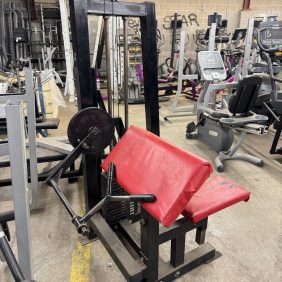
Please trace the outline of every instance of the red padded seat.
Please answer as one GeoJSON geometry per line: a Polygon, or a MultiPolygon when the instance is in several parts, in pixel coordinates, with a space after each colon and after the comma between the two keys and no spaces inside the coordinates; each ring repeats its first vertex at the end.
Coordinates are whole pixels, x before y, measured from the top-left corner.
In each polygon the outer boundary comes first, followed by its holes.
{"type": "Polygon", "coordinates": [[[199,221],[205,218],[214,213],[230,206],[241,201],[249,201],[250,193],[235,183],[220,176],[218,176],[204,183],[201,188],[197,191],[186,207],[182,213],[186,218],[194,223],[199,221]]]}
{"type": "Polygon", "coordinates": [[[187,205],[189,201],[210,175],[213,169],[211,163],[164,140],[148,131],[135,126],[131,126],[110,153],[102,164],[102,168],[107,172],[109,162],[113,162],[116,167],[116,181],[130,194],[154,194],[157,199],[154,203],[142,203],[142,206],[154,217],[165,226],[171,226],[187,205]]]}

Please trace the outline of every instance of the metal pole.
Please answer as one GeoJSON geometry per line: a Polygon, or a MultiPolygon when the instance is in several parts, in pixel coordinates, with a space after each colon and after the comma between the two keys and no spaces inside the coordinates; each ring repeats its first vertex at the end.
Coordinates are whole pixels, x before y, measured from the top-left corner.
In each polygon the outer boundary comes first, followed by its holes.
{"type": "Polygon", "coordinates": [[[12,274],[15,281],[23,281],[24,279],[24,277],[20,268],[18,264],[10,246],[8,242],[8,240],[2,228],[1,223],[0,225],[0,251],[1,251],[3,255],[12,274]]]}
{"type": "Polygon", "coordinates": [[[27,13],[28,17],[28,28],[29,38],[29,42],[30,54],[32,58],[33,56],[33,49],[32,34],[31,17],[30,12],[31,14],[30,1],[28,0],[26,0],[27,13]]]}
{"type": "Polygon", "coordinates": [[[153,3],[145,2],[147,13],[146,18],[140,18],[141,28],[142,56],[144,79],[144,89],[145,103],[146,125],[146,129],[152,132],[157,135],[160,135],[159,114],[158,87],[158,78],[157,55],[156,28],[155,4],[153,3]]]}
{"type": "Polygon", "coordinates": [[[177,92],[170,109],[173,114],[175,111],[182,91],[182,87],[183,81],[182,82],[183,69],[184,58],[185,46],[185,31],[181,31],[180,36],[180,41],[179,60],[179,64],[178,75],[178,79],[177,92]]]}
{"type": "Polygon", "coordinates": [[[9,17],[8,21],[9,31],[9,40],[10,46],[9,44],[11,56],[11,60],[14,64],[16,58],[15,51],[15,46],[13,36],[13,13],[11,9],[10,2],[9,5],[9,17]]]}
{"type": "Polygon", "coordinates": [[[129,96],[128,89],[128,82],[129,72],[129,68],[128,63],[129,65],[128,50],[128,36],[127,17],[123,17],[123,31],[124,51],[124,75],[123,79],[124,95],[124,101],[125,113],[124,111],[125,117],[125,130],[127,130],[129,121],[128,120],[128,94],[129,96]]]}
{"type": "Polygon", "coordinates": [[[110,17],[106,16],[104,18],[104,25],[105,41],[106,59],[106,64],[107,80],[107,84],[108,102],[108,112],[112,117],[112,80],[111,73],[112,75],[111,68],[111,53],[110,44],[109,31],[110,33],[109,26],[109,18],[110,17]]]}
{"type": "Polygon", "coordinates": [[[67,72],[66,83],[68,87],[65,87],[65,95],[69,95],[69,101],[74,103],[75,99],[75,88],[74,83],[73,62],[73,53],[70,41],[69,24],[67,9],[65,0],[59,0],[60,7],[61,21],[63,37],[65,54],[66,68],[67,72]]]}
{"type": "Polygon", "coordinates": [[[164,118],[176,117],[180,115],[174,115],[174,113],[179,112],[188,112],[184,115],[189,115],[189,113],[192,113],[194,107],[182,106],[178,106],[179,100],[182,93],[183,84],[183,80],[194,80],[198,78],[198,75],[184,75],[183,72],[184,59],[185,47],[185,42],[186,32],[182,30],[180,34],[179,57],[178,72],[178,76],[177,91],[174,99],[172,104],[170,108],[172,115],[168,115],[164,118]]]}
{"type": "Polygon", "coordinates": [[[36,131],[36,127],[35,104],[35,98],[33,78],[33,70],[30,68],[26,69],[25,70],[26,92],[26,97],[28,112],[27,118],[28,124],[29,153],[30,161],[29,163],[31,183],[32,199],[32,209],[36,208],[38,203],[38,177],[37,158],[37,154],[36,131]]]}
{"type": "MultiPolygon", "coordinates": [[[[13,21],[13,30],[14,32],[14,28],[18,28],[19,27],[18,24],[18,16],[14,6],[15,3],[10,3],[10,8],[12,12],[13,16],[12,15],[13,21]]],[[[18,61],[21,56],[20,52],[19,43],[16,42],[14,43],[16,55],[16,61],[18,61]]]]}
{"type": "Polygon", "coordinates": [[[17,243],[18,255],[19,264],[26,279],[33,279],[32,259],[30,225],[30,214],[27,177],[26,155],[25,138],[24,125],[23,102],[19,101],[12,104],[12,103],[7,102],[6,106],[7,128],[8,133],[10,161],[12,182],[13,199],[14,203],[15,219],[17,243]]]}
{"type": "MultiPolygon", "coordinates": [[[[91,67],[94,68],[97,66],[98,70],[100,67],[100,65],[96,64],[98,54],[99,50],[99,46],[101,34],[103,29],[103,26],[102,17],[98,17],[97,28],[95,39],[95,42],[93,50],[93,56],[92,60],[91,67]]],[[[102,42],[101,43],[102,45],[102,42]]]]}
{"type": "MultiPolygon", "coordinates": [[[[74,53],[75,80],[77,96],[78,108],[83,109],[89,107],[98,106],[97,100],[98,94],[96,80],[91,80],[92,76],[90,69],[89,31],[87,17],[86,1],[76,0],[69,0],[70,10],[72,34],[72,41],[74,53]]],[[[84,154],[82,164],[83,164],[84,184],[85,206],[86,211],[87,211],[100,201],[101,197],[101,166],[100,168],[101,160],[99,155],[88,154],[84,154]]]]}
{"type": "Polygon", "coordinates": [[[0,4],[1,6],[0,13],[0,17],[1,35],[1,41],[0,45],[1,49],[0,51],[1,53],[1,57],[2,67],[6,67],[7,61],[8,63],[8,58],[6,54],[6,43],[7,39],[6,36],[6,24],[5,17],[4,4],[2,1],[0,4]]]}
{"type": "Polygon", "coordinates": [[[176,31],[177,25],[177,19],[178,15],[176,12],[174,15],[173,28],[172,35],[172,39],[171,54],[170,67],[173,68],[174,62],[175,46],[176,31]]]}
{"type": "Polygon", "coordinates": [[[248,75],[248,69],[251,57],[252,43],[253,39],[254,23],[254,18],[250,18],[248,23],[247,36],[245,46],[244,56],[242,73],[242,77],[248,75]]]}
{"type": "Polygon", "coordinates": [[[212,23],[209,33],[209,37],[208,50],[210,51],[214,51],[215,47],[215,43],[216,29],[217,25],[216,23],[212,23]]]}
{"type": "MultiPolygon", "coordinates": [[[[46,51],[46,41],[45,28],[44,21],[43,8],[41,3],[40,7],[41,21],[42,36],[43,46],[44,54],[46,51]]],[[[44,61],[44,56],[43,59],[44,61]]]]}
{"type": "Polygon", "coordinates": [[[16,74],[18,86],[18,92],[20,95],[21,91],[21,81],[20,76],[19,69],[20,68],[16,67],[16,74]]]}

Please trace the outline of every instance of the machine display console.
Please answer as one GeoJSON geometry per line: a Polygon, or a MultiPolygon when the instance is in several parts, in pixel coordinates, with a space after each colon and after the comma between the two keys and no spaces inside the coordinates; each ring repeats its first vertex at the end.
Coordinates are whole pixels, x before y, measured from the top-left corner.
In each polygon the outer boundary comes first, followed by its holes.
{"type": "Polygon", "coordinates": [[[208,81],[216,81],[214,80],[222,81],[227,78],[226,77],[226,72],[223,60],[222,59],[220,52],[216,51],[202,51],[198,53],[198,63],[202,79],[208,81]]]}
{"type": "Polygon", "coordinates": [[[260,43],[265,51],[275,52],[276,51],[282,51],[282,21],[275,21],[273,22],[261,22],[258,29],[258,32],[260,35],[258,39],[260,40],[260,43]]]}

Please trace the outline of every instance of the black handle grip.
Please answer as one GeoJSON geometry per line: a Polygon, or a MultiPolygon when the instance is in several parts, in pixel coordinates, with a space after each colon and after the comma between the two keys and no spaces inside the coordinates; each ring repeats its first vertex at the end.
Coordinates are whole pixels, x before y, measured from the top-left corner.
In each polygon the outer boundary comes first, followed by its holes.
{"type": "Polygon", "coordinates": [[[5,223],[11,221],[13,221],[15,218],[14,211],[9,211],[1,213],[0,214],[0,223],[5,223]]]}
{"type": "Polygon", "coordinates": [[[156,196],[152,194],[141,194],[139,195],[131,195],[130,197],[132,201],[148,202],[154,202],[156,200],[156,196]]]}

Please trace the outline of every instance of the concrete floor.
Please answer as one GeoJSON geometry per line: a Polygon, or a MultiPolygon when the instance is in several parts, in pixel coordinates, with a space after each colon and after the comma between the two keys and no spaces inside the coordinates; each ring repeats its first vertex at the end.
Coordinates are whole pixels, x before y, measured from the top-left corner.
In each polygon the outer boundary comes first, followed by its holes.
{"type": "MultiPolygon", "coordinates": [[[[222,175],[236,182],[251,191],[251,200],[247,203],[240,203],[210,217],[207,235],[207,240],[221,252],[223,256],[209,264],[200,266],[176,281],[222,281],[226,282],[239,281],[282,281],[282,156],[272,156],[268,154],[273,135],[262,136],[249,136],[241,150],[254,154],[263,158],[266,166],[260,168],[242,161],[230,161],[226,163],[226,170],[222,175]]],[[[40,208],[32,213],[31,219],[34,271],[36,280],[41,282],[58,281],[84,282],[89,281],[101,282],[108,281],[120,282],[125,280],[100,242],[96,241],[82,248],[79,243],[77,235],[66,212],[62,207],[53,191],[42,184],[40,188],[40,208]]],[[[185,140],[186,123],[195,119],[193,117],[172,118],[170,122],[165,122],[162,117],[168,112],[168,107],[171,102],[161,103],[161,136],[173,143],[213,162],[216,154],[204,144],[196,140],[185,140]]],[[[82,182],[69,184],[63,179],[62,189],[77,211],[82,213],[84,204],[82,182]]],[[[69,104],[67,109],[61,109],[60,114],[61,122],[59,130],[50,133],[53,135],[65,134],[68,122],[77,109],[73,104],[69,104]]],[[[130,123],[144,126],[144,105],[132,105],[129,110],[130,114],[130,123]]],[[[12,205],[8,189],[1,188],[0,211],[6,210],[12,205]]],[[[0,282],[13,281],[5,264],[0,263],[0,282]]],[[[168,259],[169,245],[162,245],[160,251],[162,258],[168,259]]],[[[191,248],[194,233],[186,237],[187,250],[191,248]]],[[[16,241],[14,236],[11,243],[14,250],[16,250],[16,241]]],[[[15,226],[10,224],[13,235],[15,226]]]]}

